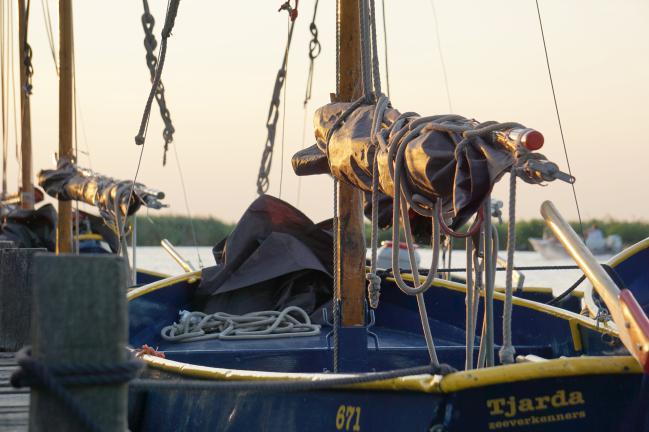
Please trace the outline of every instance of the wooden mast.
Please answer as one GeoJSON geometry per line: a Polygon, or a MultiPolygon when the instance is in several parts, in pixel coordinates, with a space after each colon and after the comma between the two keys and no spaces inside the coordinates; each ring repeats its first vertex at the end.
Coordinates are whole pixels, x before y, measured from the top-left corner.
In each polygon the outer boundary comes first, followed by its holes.
{"type": "MultiPolygon", "coordinates": [[[[73,84],[72,43],[73,39],[72,30],[72,0],[59,0],[60,52],[59,103],[59,151],[58,156],[60,161],[73,161],[73,84]]],[[[72,201],[59,201],[58,206],[57,253],[72,253],[72,201]]]]}
{"type": "MultiPolygon", "coordinates": [[[[341,321],[343,326],[352,326],[363,325],[365,320],[365,262],[366,251],[364,233],[364,224],[361,192],[352,186],[343,182],[338,182],[338,201],[339,217],[337,234],[338,262],[333,264],[337,266],[338,284],[337,298],[341,300],[341,321]]],[[[339,58],[337,100],[343,102],[350,102],[362,96],[362,85],[359,14],[359,0],[337,0],[339,39],[339,58]]]]}
{"type": "Polygon", "coordinates": [[[21,112],[21,174],[22,182],[20,199],[22,208],[30,210],[34,209],[34,191],[32,181],[32,160],[31,127],[30,100],[27,89],[27,71],[24,63],[25,57],[25,49],[27,45],[27,21],[25,0],[18,0],[19,12],[19,51],[20,76],[21,112]]]}

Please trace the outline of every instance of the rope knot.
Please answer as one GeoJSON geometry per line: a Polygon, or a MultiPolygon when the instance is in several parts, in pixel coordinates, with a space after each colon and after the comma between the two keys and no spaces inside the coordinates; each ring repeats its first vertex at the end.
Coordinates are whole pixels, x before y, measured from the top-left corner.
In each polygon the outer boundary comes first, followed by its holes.
{"type": "Polygon", "coordinates": [[[368,286],[368,290],[369,304],[372,309],[376,309],[378,307],[380,294],[381,282],[381,277],[374,273],[366,273],[366,280],[369,282],[368,286]]]}
{"type": "Polygon", "coordinates": [[[290,0],[287,0],[286,2],[282,4],[278,10],[278,12],[285,10],[289,13],[289,17],[292,22],[296,20],[298,16],[298,8],[299,0],[296,0],[296,4],[294,9],[290,4],[290,0]]]}
{"type": "Polygon", "coordinates": [[[102,385],[114,385],[126,383],[132,380],[144,366],[143,362],[135,358],[122,363],[111,363],[67,364],[47,365],[36,360],[31,357],[31,347],[26,346],[17,353],[16,357],[19,367],[11,376],[11,384],[15,387],[35,387],[47,391],[57,398],[68,411],[80,420],[86,430],[98,432],[102,430],[75,397],[65,386],[89,385],[93,386],[102,385]]]}
{"type": "Polygon", "coordinates": [[[516,352],[515,348],[511,345],[503,345],[499,351],[499,358],[501,363],[504,364],[511,364],[515,362],[514,357],[516,352]]]}

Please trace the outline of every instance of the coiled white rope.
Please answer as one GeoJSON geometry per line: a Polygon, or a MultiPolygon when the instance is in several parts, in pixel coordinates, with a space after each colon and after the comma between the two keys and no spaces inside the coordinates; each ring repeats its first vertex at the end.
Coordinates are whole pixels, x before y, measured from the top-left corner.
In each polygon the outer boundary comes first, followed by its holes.
{"type": "Polygon", "coordinates": [[[295,306],[290,306],[280,311],[265,311],[253,312],[241,315],[236,315],[220,312],[209,314],[198,312],[181,311],[179,321],[163,328],[160,333],[163,339],[174,342],[188,342],[211,339],[232,340],[261,339],[268,339],[284,337],[296,337],[317,335],[320,331],[320,325],[312,324],[308,315],[302,308],[295,306]],[[300,319],[294,317],[298,315],[300,319]]]}

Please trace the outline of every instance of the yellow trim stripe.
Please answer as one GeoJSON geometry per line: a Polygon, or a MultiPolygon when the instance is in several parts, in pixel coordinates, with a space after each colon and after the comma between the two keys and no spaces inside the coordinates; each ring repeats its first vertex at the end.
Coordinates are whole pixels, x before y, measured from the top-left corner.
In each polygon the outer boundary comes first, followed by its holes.
{"type": "Polygon", "coordinates": [[[648,248],[649,248],[649,238],[647,238],[623,250],[619,253],[611,258],[607,263],[609,266],[614,267],[618,266],[620,264],[636,254],[648,248]]]}
{"type": "Polygon", "coordinates": [[[573,341],[573,347],[576,352],[580,352],[583,351],[583,345],[580,331],[579,330],[579,324],[576,320],[572,319],[568,321],[569,323],[571,334],[573,341]]]}
{"type": "Polygon", "coordinates": [[[74,236],[77,240],[81,241],[88,240],[92,240],[103,241],[104,239],[101,235],[94,233],[85,233],[87,234],[82,234],[78,236],[74,236]]]}
{"type": "Polygon", "coordinates": [[[180,275],[174,276],[158,281],[130,290],[127,294],[127,300],[129,301],[137,298],[141,296],[173,285],[182,282],[187,281],[191,282],[200,279],[201,275],[201,270],[189,273],[184,273],[180,275]]]}
{"type": "MultiPolygon", "coordinates": [[[[553,359],[542,362],[529,362],[475,370],[457,372],[444,376],[416,375],[370,383],[346,386],[351,389],[410,391],[429,393],[452,393],[469,389],[509,383],[567,376],[641,374],[641,368],[635,359],[629,356],[618,357],[585,357],[553,359]]],[[[318,373],[284,373],[216,368],[189,364],[147,355],[141,358],[151,367],[190,378],[231,381],[243,380],[258,381],[285,380],[308,381],[325,381],[334,377],[330,374],[318,373]]],[[[336,378],[354,376],[347,374],[336,374],[336,378]]]]}

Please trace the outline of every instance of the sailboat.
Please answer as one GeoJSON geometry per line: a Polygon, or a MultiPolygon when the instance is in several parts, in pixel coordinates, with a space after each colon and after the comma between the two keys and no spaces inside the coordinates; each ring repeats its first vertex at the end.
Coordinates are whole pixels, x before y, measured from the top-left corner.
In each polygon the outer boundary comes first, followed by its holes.
{"type": "MultiPolygon", "coordinates": [[[[316,145],[294,155],[293,166],[297,174],[330,173],[337,183],[337,212],[332,225],[312,223],[304,214],[275,198],[262,194],[250,207],[231,236],[215,248],[216,266],[155,282],[129,291],[130,346],[148,366],[144,376],[130,385],[129,422],[130,430],[295,430],[384,431],[559,430],[584,431],[648,430],[646,374],[649,370],[649,321],[646,314],[648,239],[623,251],[610,262],[614,274],[604,270],[550,201],[542,204],[541,212],[548,225],[586,275],[593,289],[584,293],[585,314],[515,296],[510,280],[504,293],[494,290],[495,254],[489,207],[491,186],[505,174],[531,182],[574,179],[539,154],[539,132],[516,124],[484,124],[457,116],[423,116],[395,111],[377,86],[373,1],[338,0],[338,85],[334,102],[319,109],[314,120],[316,145]],[[434,260],[428,272],[420,272],[411,252],[411,273],[402,275],[397,264],[382,271],[372,263],[366,272],[361,190],[370,195],[373,229],[387,204],[393,230],[393,247],[398,249],[400,224],[412,253],[411,230],[425,230],[431,238],[434,260]],[[437,277],[436,258],[442,229],[446,234],[467,237],[467,283],[461,284],[437,277]],[[269,301],[267,293],[281,292],[277,310],[235,312],[231,310],[269,301]],[[333,280],[333,301],[323,303],[321,281],[333,280]],[[473,217],[474,221],[465,234],[459,228],[473,217]]],[[[169,9],[175,18],[179,1],[172,1],[169,9]]],[[[394,265],[399,251],[393,250],[394,265]]]]}

